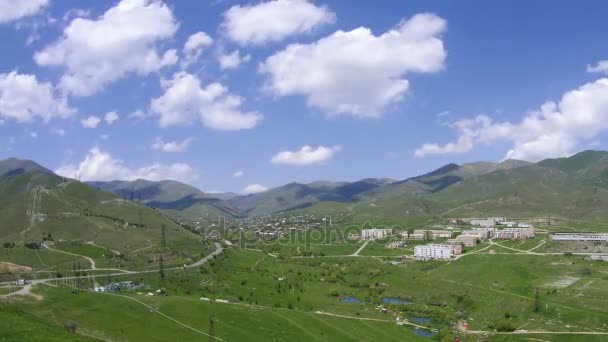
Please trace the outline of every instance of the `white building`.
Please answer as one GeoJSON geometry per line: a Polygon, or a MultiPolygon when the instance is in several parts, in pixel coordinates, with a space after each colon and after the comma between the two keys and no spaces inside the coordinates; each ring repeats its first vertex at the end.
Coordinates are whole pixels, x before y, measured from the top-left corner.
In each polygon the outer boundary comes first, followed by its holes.
{"type": "Polygon", "coordinates": [[[414,248],[414,254],[417,260],[422,260],[437,259],[441,260],[450,259],[452,255],[452,246],[444,244],[430,244],[426,245],[419,245],[414,248]]]}
{"type": "Polygon", "coordinates": [[[553,233],[552,236],[552,240],[559,241],[600,241],[604,242],[608,241],[608,233],[553,233]]]}
{"type": "Polygon", "coordinates": [[[392,234],[392,229],[374,228],[376,229],[363,229],[361,232],[361,237],[365,239],[380,239],[392,234]]]}

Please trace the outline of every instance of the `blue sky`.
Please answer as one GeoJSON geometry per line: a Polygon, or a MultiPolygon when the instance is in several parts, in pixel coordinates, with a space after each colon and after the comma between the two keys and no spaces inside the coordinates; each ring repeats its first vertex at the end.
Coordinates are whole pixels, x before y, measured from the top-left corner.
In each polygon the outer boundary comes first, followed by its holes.
{"type": "Polygon", "coordinates": [[[608,45],[606,41],[608,4],[604,1],[434,1],[424,0],[366,2],[285,0],[244,2],[234,1],[169,1],[133,0],[95,2],[39,0],[22,1],[20,5],[2,6],[9,0],[0,0],[0,39],[4,48],[0,60],[0,157],[29,158],[68,176],[91,180],[147,178],[155,180],[169,178],[184,181],[208,191],[256,191],[294,181],[355,180],[374,176],[401,179],[433,170],[449,162],[494,161],[510,158],[531,160],[568,155],[584,149],[608,149],[608,45]]]}

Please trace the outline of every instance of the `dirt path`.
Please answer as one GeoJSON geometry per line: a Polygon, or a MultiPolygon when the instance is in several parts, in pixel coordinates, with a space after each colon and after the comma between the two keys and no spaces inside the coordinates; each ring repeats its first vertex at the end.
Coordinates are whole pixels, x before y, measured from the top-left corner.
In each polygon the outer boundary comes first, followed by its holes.
{"type": "Polygon", "coordinates": [[[91,265],[91,268],[88,270],[97,270],[95,262],[93,259],[87,256],[82,255],[74,253],[64,251],[56,249],[54,249],[45,244],[41,245],[46,249],[56,252],[57,252],[69,255],[76,256],[83,258],[89,261],[91,265]]]}
{"type": "Polygon", "coordinates": [[[369,242],[373,240],[374,239],[371,239],[367,240],[353,253],[349,256],[359,256],[359,253],[366,247],[369,242]]]}
{"type": "Polygon", "coordinates": [[[26,229],[21,232],[22,239],[25,239],[25,235],[35,226],[36,220],[38,214],[37,212],[40,206],[39,201],[40,203],[40,191],[44,188],[41,186],[34,186],[31,190],[31,194],[26,211],[26,215],[28,219],[28,225],[26,229]]]}

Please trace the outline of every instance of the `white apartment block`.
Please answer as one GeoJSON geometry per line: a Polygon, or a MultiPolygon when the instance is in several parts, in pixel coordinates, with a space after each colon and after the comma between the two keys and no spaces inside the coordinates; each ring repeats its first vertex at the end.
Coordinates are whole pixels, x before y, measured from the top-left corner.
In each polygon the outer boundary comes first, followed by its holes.
{"type": "Polygon", "coordinates": [[[392,229],[374,228],[376,229],[363,229],[361,232],[361,237],[365,239],[380,239],[392,234],[392,229]]]}
{"type": "Polygon", "coordinates": [[[557,241],[595,241],[608,242],[608,233],[553,233],[552,236],[552,240],[557,241]]]}
{"type": "Polygon", "coordinates": [[[425,260],[436,259],[441,260],[450,259],[452,255],[452,248],[450,245],[440,244],[430,244],[426,245],[419,245],[414,248],[414,254],[416,259],[421,260],[425,260]]]}

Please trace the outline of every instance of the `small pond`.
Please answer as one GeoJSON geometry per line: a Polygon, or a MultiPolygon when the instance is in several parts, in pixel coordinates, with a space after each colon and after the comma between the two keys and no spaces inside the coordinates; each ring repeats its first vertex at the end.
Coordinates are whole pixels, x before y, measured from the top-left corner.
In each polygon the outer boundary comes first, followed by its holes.
{"type": "Polygon", "coordinates": [[[384,297],[386,298],[382,298],[382,302],[392,304],[405,305],[409,304],[413,304],[413,302],[404,299],[392,297],[384,297]]]}
{"type": "Polygon", "coordinates": [[[434,332],[422,329],[415,328],[414,330],[413,328],[413,332],[420,336],[427,337],[432,337],[436,335],[436,332],[434,332]]]}
{"type": "Polygon", "coordinates": [[[353,303],[362,304],[362,302],[358,299],[354,297],[348,296],[349,297],[345,297],[341,298],[341,301],[344,302],[349,303],[353,303]]]}

